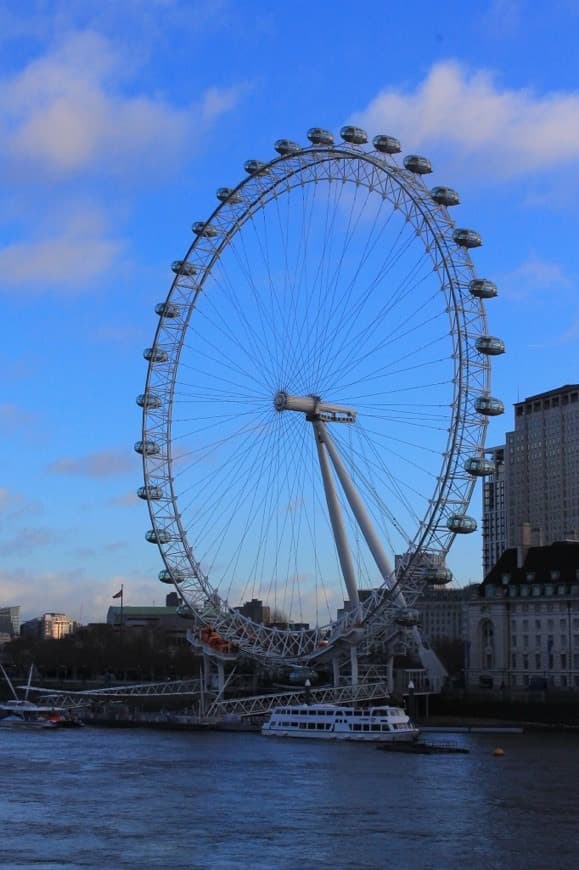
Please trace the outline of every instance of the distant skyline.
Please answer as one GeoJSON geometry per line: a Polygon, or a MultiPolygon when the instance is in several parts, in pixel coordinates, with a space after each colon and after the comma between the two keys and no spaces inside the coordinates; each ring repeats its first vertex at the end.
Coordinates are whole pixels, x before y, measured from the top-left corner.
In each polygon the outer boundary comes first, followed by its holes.
{"type": "MultiPolygon", "coordinates": [[[[62,611],[82,622],[104,620],[113,595],[123,583],[126,605],[163,603],[168,588],[156,580],[161,564],[157,550],[143,539],[149,524],[146,505],[135,497],[142,475],[132,444],[139,438],[140,414],[134,399],[144,386],[143,348],[151,343],[156,323],[153,306],[165,297],[171,281],[170,263],[187,252],[192,221],[205,218],[214,207],[216,188],[239,181],[246,158],[268,158],[280,136],[305,142],[307,128],[320,125],[335,132],[347,121],[400,138],[404,153],[425,153],[433,162],[432,183],[454,186],[462,196],[454,220],[481,233],[485,245],[472,254],[478,274],[497,282],[501,296],[488,304],[489,332],[505,340],[508,353],[493,364],[493,394],[505,401],[506,415],[491,422],[486,445],[502,444],[513,423],[512,404],[523,397],[577,381],[579,326],[577,225],[579,165],[579,6],[570,0],[554,1],[547,9],[528,0],[497,0],[466,8],[456,2],[414,2],[412,13],[369,0],[361,14],[351,4],[294,2],[289,7],[260,2],[154,0],[45,2],[30,0],[24,5],[0,0],[0,265],[3,323],[0,422],[4,450],[0,483],[0,606],[21,605],[23,621],[47,611],[62,611]]],[[[456,541],[449,562],[460,585],[482,579],[480,534],[456,541]]],[[[477,487],[470,513],[480,520],[482,495],[477,487]]]]}

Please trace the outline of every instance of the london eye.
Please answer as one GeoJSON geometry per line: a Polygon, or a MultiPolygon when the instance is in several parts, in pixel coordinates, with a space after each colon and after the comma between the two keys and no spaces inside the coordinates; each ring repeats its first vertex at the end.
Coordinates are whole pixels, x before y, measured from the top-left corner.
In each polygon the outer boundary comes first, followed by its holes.
{"type": "Polygon", "coordinates": [[[144,392],[136,399],[142,410],[142,434],[134,449],[142,456],[144,481],[137,494],[147,503],[152,523],[146,539],[159,548],[164,564],[159,579],[176,587],[188,613],[242,651],[272,662],[313,663],[351,634],[379,624],[404,630],[417,624],[415,605],[426,584],[442,585],[452,580],[445,558],[455,536],[476,530],[467,508],[477,479],[493,469],[483,450],[488,418],[503,411],[502,403],[490,394],[490,359],[504,352],[504,342],[488,333],[484,303],[498,294],[492,281],[476,276],[469,251],[482,243],[478,232],[456,225],[450,213],[460,200],[453,188],[425,184],[432,170],[428,159],[415,154],[400,158],[400,142],[387,134],[369,139],[361,128],[345,126],[338,141],[323,128],[309,129],[307,145],[278,139],[273,159],[248,159],[240,183],[218,189],[215,208],[192,224],[193,237],[186,253],[172,264],[173,279],[167,296],[155,306],[158,320],[152,344],[143,352],[148,365],[144,392]],[[248,612],[247,601],[261,606],[261,619],[248,612]]]}

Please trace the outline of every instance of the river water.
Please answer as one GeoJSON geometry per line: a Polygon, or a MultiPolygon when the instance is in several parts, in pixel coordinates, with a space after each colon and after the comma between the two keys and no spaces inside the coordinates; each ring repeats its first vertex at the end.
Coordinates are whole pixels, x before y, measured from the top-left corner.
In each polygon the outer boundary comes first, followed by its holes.
{"type": "Polygon", "coordinates": [[[89,727],[76,730],[0,734],[1,791],[0,802],[0,866],[4,868],[232,868],[436,868],[575,868],[579,866],[579,735],[462,735],[452,738],[471,749],[468,755],[409,756],[378,752],[373,746],[262,738],[259,734],[102,729],[89,727]],[[503,758],[492,756],[497,744],[506,750],[503,758]]]}

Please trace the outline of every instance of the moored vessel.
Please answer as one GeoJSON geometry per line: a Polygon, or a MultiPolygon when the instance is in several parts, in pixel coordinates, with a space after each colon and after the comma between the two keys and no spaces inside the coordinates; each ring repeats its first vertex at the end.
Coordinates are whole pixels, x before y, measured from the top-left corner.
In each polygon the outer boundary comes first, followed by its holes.
{"type": "Polygon", "coordinates": [[[382,743],[417,740],[419,731],[402,708],[391,706],[370,707],[366,709],[326,704],[304,704],[292,706],[277,707],[272,710],[269,718],[262,727],[261,733],[266,736],[288,737],[382,743]]]}

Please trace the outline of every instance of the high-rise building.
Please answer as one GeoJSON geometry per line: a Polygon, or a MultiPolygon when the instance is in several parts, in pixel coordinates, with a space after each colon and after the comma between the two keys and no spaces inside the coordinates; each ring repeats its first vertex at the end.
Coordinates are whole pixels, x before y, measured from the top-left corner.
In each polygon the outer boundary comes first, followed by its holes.
{"type": "Polygon", "coordinates": [[[523,546],[542,546],[565,540],[579,540],[579,385],[573,384],[532,396],[515,404],[515,430],[506,434],[506,446],[491,448],[488,452],[494,463],[494,471],[485,480],[483,487],[483,567],[485,577],[506,549],[523,546]]]}
{"type": "Polygon", "coordinates": [[[18,636],[20,632],[20,606],[4,607],[0,608],[0,646],[8,642],[18,636]]]}
{"type": "Polygon", "coordinates": [[[579,536],[579,384],[565,386],[529,397],[515,404],[515,430],[506,435],[505,468],[506,521],[506,548],[512,548],[528,542],[522,540],[523,528],[531,529],[531,543],[540,546],[563,540],[577,540],[579,536]]]}
{"type": "Polygon", "coordinates": [[[483,542],[483,572],[485,577],[497,561],[506,548],[506,520],[505,497],[505,446],[491,448],[486,451],[494,465],[494,471],[484,480],[483,489],[482,536],[483,542]]]}

